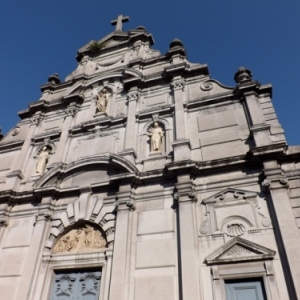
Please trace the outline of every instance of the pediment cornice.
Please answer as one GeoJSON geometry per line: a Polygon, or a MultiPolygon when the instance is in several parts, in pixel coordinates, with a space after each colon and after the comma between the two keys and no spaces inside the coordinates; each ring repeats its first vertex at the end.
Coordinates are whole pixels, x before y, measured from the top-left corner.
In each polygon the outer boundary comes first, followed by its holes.
{"type": "Polygon", "coordinates": [[[268,260],[273,259],[276,253],[275,251],[268,248],[252,242],[239,237],[234,238],[217,249],[205,258],[205,262],[210,265],[247,261],[268,260]]]}

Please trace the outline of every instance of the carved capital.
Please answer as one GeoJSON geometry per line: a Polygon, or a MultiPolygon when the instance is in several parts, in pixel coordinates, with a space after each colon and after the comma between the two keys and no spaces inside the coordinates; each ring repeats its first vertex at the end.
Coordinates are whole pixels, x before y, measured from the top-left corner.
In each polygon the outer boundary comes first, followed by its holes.
{"type": "Polygon", "coordinates": [[[287,185],[288,183],[288,179],[285,177],[281,177],[279,180],[282,185],[287,185]]]}
{"type": "Polygon", "coordinates": [[[36,115],[38,116],[33,116],[30,120],[31,125],[33,125],[38,126],[42,120],[42,116],[40,115],[36,115]]]}
{"type": "Polygon", "coordinates": [[[174,200],[179,202],[192,201],[197,201],[197,198],[195,194],[194,190],[189,190],[191,191],[178,192],[174,193],[173,198],[174,196],[174,200]]]}
{"type": "Polygon", "coordinates": [[[271,185],[272,181],[268,179],[266,179],[262,182],[262,186],[265,191],[268,191],[271,185]]]}
{"type": "Polygon", "coordinates": [[[140,92],[138,91],[132,91],[128,93],[127,96],[128,101],[138,101],[138,100],[140,96],[140,92]]]}
{"type": "Polygon", "coordinates": [[[130,200],[126,202],[126,206],[127,206],[129,210],[135,210],[135,205],[134,200],[130,199],[130,200]]]}
{"type": "Polygon", "coordinates": [[[45,211],[47,212],[40,212],[35,214],[35,224],[39,221],[51,221],[52,213],[49,211],[45,211]]]}
{"type": "Polygon", "coordinates": [[[180,80],[176,80],[172,82],[171,81],[171,86],[173,90],[183,90],[185,86],[185,83],[183,79],[178,79],[180,80]]]}
{"type": "Polygon", "coordinates": [[[282,177],[272,178],[272,180],[268,179],[266,179],[262,182],[262,186],[265,191],[272,189],[288,188],[288,179],[284,176],[280,176],[282,177]]]}
{"type": "Polygon", "coordinates": [[[115,203],[115,210],[118,211],[125,210],[134,211],[135,209],[135,205],[134,200],[131,199],[127,201],[119,201],[115,203]]]}
{"type": "Polygon", "coordinates": [[[65,113],[66,117],[70,116],[75,117],[79,109],[79,107],[77,105],[73,105],[68,107],[67,108],[65,111],[65,113]]]}
{"type": "Polygon", "coordinates": [[[0,219],[0,227],[4,227],[8,226],[9,221],[8,217],[4,216],[1,216],[0,219]]]}

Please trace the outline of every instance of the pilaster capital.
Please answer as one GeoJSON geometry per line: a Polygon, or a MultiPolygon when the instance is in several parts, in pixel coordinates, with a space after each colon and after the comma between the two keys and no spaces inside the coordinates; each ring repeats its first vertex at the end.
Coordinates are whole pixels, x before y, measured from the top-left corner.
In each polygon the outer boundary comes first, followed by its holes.
{"type": "Polygon", "coordinates": [[[185,81],[182,79],[175,79],[177,80],[173,80],[170,84],[171,88],[175,91],[179,90],[183,90],[185,86],[185,81]]]}
{"type": "Polygon", "coordinates": [[[9,218],[8,217],[3,215],[4,216],[0,216],[0,227],[7,227],[9,223],[9,218]]]}
{"type": "Polygon", "coordinates": [[[120,190],[121,191],[117,192],[117,200],[115,205],[115,209],[118,211],[125,210],[131,210],[129,211],[135,210],[135,201],[134,201],[132,193],[130,184],[126,184],[128,185],[120,186],[120,190]]]}
{"type": "Polygon", "coordinates": [[[279,177],[270,179],[266,178],[262,183],[262,186],[264,191],[268,191],[274,189],[288,188],[289,187],[288,180],[285,176],[283,176],[279,177]]]}
{"type": "Polygon", "coordinates": [[[184,191],[180,191],[175,192],[173,196],[175,201],[180,202],[185,202],[190,201],[197,202],[197,198],[194,190],[192,189],[184,191]]]}
{"type": "Polygon", "coordinates": [[[140,96],[140,92],[137,90],[133,90],[135,91],[131,91],[127,93],[127,98],[129,102],[134,101],[138,101],[138,100],[140,96]]]}
{"type": "Polygon", "coordinates": [[[51,221],[52,213],[49,211],[45,211],[43,212],[39,212],[35,214],[35,224],[40,221],[51,221]]]}
{"type": "Polygon", "coordinates": [[[117,200],[116,204],[115,205],[115,210],[118,211],[126,210],[133,211],[135,210],[135,203],[133,199],[129,199],[127,200],[117,200]]]}
{"type": "Polygon", "coordinates": [[[65,113],[65,117],[72,116],[70,117],[75,117],[79,109],[79,106],[75,104],[76,105],[71,105],[66,108],[65,113]]]}
{"type": "Polygon", "coordinates": [[[43,119],[43,115],[41,114],[36,114],[38,115],[34,115],[30,120],[31,125],[33,125],[38,126],[42,120],[43,119]]]}

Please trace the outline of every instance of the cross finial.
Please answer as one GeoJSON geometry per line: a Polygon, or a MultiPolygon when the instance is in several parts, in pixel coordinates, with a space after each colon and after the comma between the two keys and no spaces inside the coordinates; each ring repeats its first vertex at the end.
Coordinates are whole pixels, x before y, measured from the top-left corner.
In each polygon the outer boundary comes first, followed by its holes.
{"type": "Polygon", "coordinates": [[[128,16],[124,17],[123,15],[118,15],[118,18],[115,20],[111,21],[111,22],[112,25],[116,25],[116,27],[115,31],[122,31],[122,27],[123,23],[127,22],[129,21],[129,17],[128,16]]]}

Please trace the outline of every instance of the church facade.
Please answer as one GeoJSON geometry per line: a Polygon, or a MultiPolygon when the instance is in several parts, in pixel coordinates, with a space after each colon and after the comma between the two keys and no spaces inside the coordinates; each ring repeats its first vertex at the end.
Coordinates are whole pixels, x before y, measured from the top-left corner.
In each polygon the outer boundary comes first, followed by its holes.
{"type": "Polygon", "coordinates": [[[122,31],[122,22],[127,21],[127,17],[120,16],[112,23],[117,26],[112,33],[98,41],[92,41],[77,51],[78,66],[62,83],[56,73],[41,87],[42,97],[19,113],[21,121],[0,140],[0,299],[53,300],[79,299],[84,300],[206,300],[257,299],[271,300],[300,298],[300,147],[288,146],[271,101],[272,87],[253,80],[251,71],[240,67],[234,76],[236,87],[227,87],[210,77],[207,65],[189,62],[182,42],[176,39],[171,42],[168,52],[164,54],[151,48],[155,41],[143,26],[126,32],[122,31]]]}

